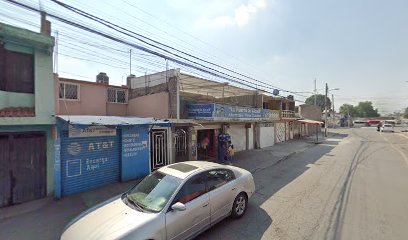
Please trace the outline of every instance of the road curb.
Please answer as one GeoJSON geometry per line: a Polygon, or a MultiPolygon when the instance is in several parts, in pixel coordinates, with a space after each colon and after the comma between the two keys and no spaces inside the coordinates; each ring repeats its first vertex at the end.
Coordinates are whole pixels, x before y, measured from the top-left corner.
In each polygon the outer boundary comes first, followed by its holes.
{"type": "Polygon", "coordinates": [[[253,174],[261,170],[268,169],[266,168],[272,167],[290,158],[295,155],[313,147],[317,145],[315,145],[310,143],[307,144],[309,145],[305,147],[300,150],[292,152],[280,158],[275,162],[270,165],[263,167],[254,169],[253,171],[249,171],[253,174]]]}

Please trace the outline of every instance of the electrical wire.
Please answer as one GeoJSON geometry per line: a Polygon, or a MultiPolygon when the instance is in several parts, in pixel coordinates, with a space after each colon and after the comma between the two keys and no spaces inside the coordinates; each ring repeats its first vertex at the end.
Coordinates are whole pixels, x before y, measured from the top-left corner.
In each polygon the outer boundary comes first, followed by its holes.
{"type": "MultiPolygon", "coordinates": [[[[198,70],[202,72],[234,82],[243,85],[247,87],[258,89],[266,86],[253,86],[253,83],[247,81],[224,73],[212,68],[205,69],[206,66],[196,62],[192,62],[200,66],[200,67],[195,66],[190,63],[183,62],[177,59],[169,58],[167,56],[143,47],[118,39],[107,34],[73,22],[71,21],[55,15],[49,15],[52,17],[64,23],[81,29],[87,31],[91,33],[97,34],[108,39],[131,46],[156,56],[162,57],[166,59],[169,59],[175,63],[180,65],[198,70]],[[240,79],[241,81],[236,81],[240,79]],[[246,83],[240,82],[242,81],[246,83]]],[[[12,0],[5,0],[7,1],[20,6],[24,7],[33,11],[39,12],[40,11],[34,8],[17,2],[12,0]]],[[[190,60],[180,56],[178,56],[185,60],[190,60]]],[[[51,0],[57,2],[59,1],[51,0]]],[[[110,28],[115,29],[110,26],[110,28]]],[[[166,51],[170,53],[172,52],[166,51]]]]}
{"type": "MultiPolygon", "coordinates": [[[[88,13],[84,11],[69,5],[61,2],[57,0],[49,0],[61,6],[76,13],[87,18],[100,23],[123,34],[130,36],[148,45],[156,48],[180,58],[184,60],[190,60],[186,58],[167,50],[162,47],[165,47],[178,52],[194,59],[199,60],[227,71],[236,74],[236,75],[250,79],[258,83],[270,85],[272,87],[264,86],[263,87],[280,89],[282,91],[289,92],[295,94],[295,92],[290,91],[279,88],[246,75],[240,73],[219,65],[198,57],[177,49],[168,45],[162,43],[140,34],[122,27],[109,21],[103,19],[88,13]],[[149,43],[148,40],[154,43],[163,46],[161,47],[157,47],[159,46],[149,43]],[[126,32],[130,33],[136,36],[131,36],[131,35],[126,33],[126,32]]],[[[211,70],[215,71],[220,74],[224,74],[230,77],[234,77],[214,69],[210,68],[211,70]]],[[[193,61],[192,62],[202,67],[206,67],[198,62],[193,61]]],[[[251,83],[241,78],[236,78],[247,83],[251,84],[251,83]]]]}

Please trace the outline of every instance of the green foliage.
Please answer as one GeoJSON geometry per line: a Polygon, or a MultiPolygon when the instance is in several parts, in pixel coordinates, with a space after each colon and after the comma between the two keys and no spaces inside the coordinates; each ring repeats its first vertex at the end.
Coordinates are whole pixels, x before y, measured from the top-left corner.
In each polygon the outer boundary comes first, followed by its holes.
{"type": "Polygon", "coordinates": [[[374,109],[372,103],[373,102],[367,101],[363,102],[359,102],[357,106],[356,107],[357,112],[360,118],[361,117],[379,117],[378,109],[374,109]]]}
{"type": "Polygon", "coordinates": [[[404,118],[408,118],[408,106],[405,110],[404,114],[404,118]]]}
{"type": "MultiPolygon", "coordinates": [[[[325,95],[320,94],[316,94],[316,100],[317,106],[319,106],[323,113],[324,109],[324,103],[325,95]]],[[[305,102],[310,105],[314,105],[315,97],[315,95],[311,95],[313,96],[308,97],[305,102]]],[[[328,110],[332,109],[331,108],[331,102],[329,98],[326,98],[326,105],[328,110]]]]}
{"type": "Polygon", "coordinates": [[[347,116],[349,113],[351,117],[362,117],[366,118],[373,117],[378,117],[381,115],[378,113],[378,109],[374,109],[372,102],[368,101],[364,101],[366,102],[359,102],[357,106],[354,106],[350,104],[343,104],[340,108],[340,112],[346,116],[347,116]]]}
{"type": "Polygon", "coordinates": [[[355,107],[353,105],[349,104],[342,104],[344,105],[340,106],[340,113],[344,115],[344,116],[348,116],[350,115],[352,117],[356,117],[357,115],[357,111],[355,107]]]}

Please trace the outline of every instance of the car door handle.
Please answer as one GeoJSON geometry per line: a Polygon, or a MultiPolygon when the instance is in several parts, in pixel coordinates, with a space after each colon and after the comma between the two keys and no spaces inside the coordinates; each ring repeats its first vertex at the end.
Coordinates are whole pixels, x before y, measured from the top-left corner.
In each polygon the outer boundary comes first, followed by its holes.
{"type": "Polygon", "coordinates": [[[208,206],[209,203],[206,203],[202,206],[203,208],[208,206]]]}

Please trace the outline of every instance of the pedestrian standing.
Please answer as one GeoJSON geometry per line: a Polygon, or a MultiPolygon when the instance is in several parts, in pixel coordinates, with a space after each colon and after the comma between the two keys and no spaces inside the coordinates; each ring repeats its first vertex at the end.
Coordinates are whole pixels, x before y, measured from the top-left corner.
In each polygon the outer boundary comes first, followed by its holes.
{"type": "Polygon", "coordinates": [[[232,159],[234,155],[235,151],[234,153],[234,147],[231,142],[232,141],[228,141],[228,151],[227,153],[228,157],[228,161],[231,166],[232,164],[232,159]]]}

